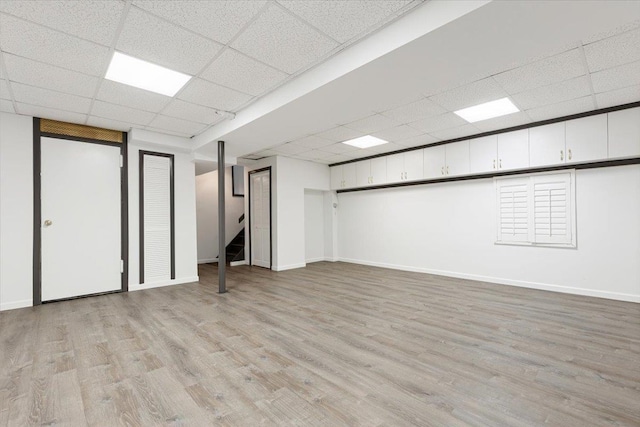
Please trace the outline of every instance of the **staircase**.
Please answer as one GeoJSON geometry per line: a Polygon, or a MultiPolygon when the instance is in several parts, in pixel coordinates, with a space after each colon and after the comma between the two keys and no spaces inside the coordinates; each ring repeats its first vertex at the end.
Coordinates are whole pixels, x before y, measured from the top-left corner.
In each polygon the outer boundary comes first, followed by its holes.
{"type": "Polygon", "coordinates": [[[245,242],[244,227],[233,239],[226,247],[226,261],[228,266],[232,262],[241,261],[245,261],[244,252],[245,242]]]}

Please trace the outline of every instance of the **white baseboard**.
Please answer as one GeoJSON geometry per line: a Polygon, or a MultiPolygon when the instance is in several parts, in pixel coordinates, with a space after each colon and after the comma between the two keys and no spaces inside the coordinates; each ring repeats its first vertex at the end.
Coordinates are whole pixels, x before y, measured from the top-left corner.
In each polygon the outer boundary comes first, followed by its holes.
{"type": "Polygon", "coordinates": [[[243,261],[236,261],[230,262],[230,265],[231,267],[243,265],[247,265],[249,263],[245,260],[241,260],[243,261]]]}
{"type": "Polygon", "coordinates": [[[215,263],[219,262],[218,261],[217,257],[212,259],[202,259],[197,261],[198,264],[215,263]]]}
{"type": "Polygon", "coordinates": [[[581,288],[569,287],[542,283],[516,280],[448,271],[384,263],[353,259],[345,258],[341,258],[340,261],[345,262],[399,270],[424,273],[442,276],[458,278],[514,286],[549,291],[602,298],[623,301],[640,303],[640,295],[629,294],[596,290],[581,288]]]}
{"type": "Polygon", "coordinates": [[[272,269],[279,272],[293,269],[302,268],[306,266],[306,263],[301,263],[297,264],[293,264],[282,266],[274,266],[272,269]]]}
{"type": "Polygon", "coordinates": [[[328,261],[330,261],[330,259],[326,257],[318,257],[316,258],[307,259],[306,261],[306,264],[317,262],[328,261]]]}
{"type": "Polygon", "coordinates": [[[194,277],[189,277],[171,280],[169,281],[154,282],[150,283],[139,284],[129,285],[129,291],[136,291],[150,289],[160,287],[176,285],[195,282],[199,282],[199,276],[192,276],[194,277]]]}
{"type": "Polygon", "coordinates": [[[10,310],[28,307],[30,307],[34,304],[32,300],[21,300],[19,301],[5,302],[0,304],[0,311],[10,310]]]}

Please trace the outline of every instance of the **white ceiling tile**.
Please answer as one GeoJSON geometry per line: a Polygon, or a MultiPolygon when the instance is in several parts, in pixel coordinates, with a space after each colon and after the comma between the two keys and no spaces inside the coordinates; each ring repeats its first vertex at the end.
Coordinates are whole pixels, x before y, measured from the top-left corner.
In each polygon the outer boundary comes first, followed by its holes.
{"type": "Polygon", "coordinates": [[[338,44],[300,20],[295,18],[275,4],[271,4],[266,11],[259,16],[230,46],[246,54],[285,72],[292,74],[310,65],[318,60],[338,46],[338,44]]]}
{"type": "Polygon", "coordinates": [[[344,126],[364,133],[369,134],[394,127],[400,124],[396,121],[380,114],[375,114],[359,120],[349,123],[344,126]]]}
{"type": "Polygon", "coordinates": [[[189,138],[192,136],[190,133],[186,133],[177,131],[170,130],[151,127],[149,126],[148,126],[143,129],[150,131],[158,133],[172,135],[181,137],[185,138],[189,138]]]}
{"type": "Polygon", "coordinates": [[[106,118],[137,125],[146,126],[155,116],[155,114],[145,111],[139,110],[124,106],[118,105],[96,100],[91,111],[91,115],[106,118]]]}
{"type": "Polygon", "coordinates": [[[40,106],[67,111],[85,114],[88,112],[91,102],[90,98],[86,98],[77,96],[21,84],[12,82],[11,87],[16,101],[21,103],[40,106]]]}
{"type": "Polygon", "coordinates": [[[155,93],[116,82],[104,79],[102,82],[96,98],[100,100],[137,109],[156,113],[160,111],[171,101],[171,97],[155,93]]]}
{"type": "Polygon", "coordinates": [[[553,84],[513,95],[511,97],[515,104],[522,110],[527,110],[545,105],[554,104],[564,101],[583,97],[590,94],[591,90],[588,76],[584,76],[558,83],[553,84]]]}
{"type": "Polygon", "coordinates": [[[256,155],[259,160],[259,158],[270,157],[278,155],[279,154],[275,151],[271,149],[269,150],[264,150],[255,154],[255,157],[256,155]]]}
{"type": "Polygon", "coordinates": [[[391,110],[380,113],[391,118],[400,123],[409,123],[428,117],[445,113],[446,110],[429,99],[424,98],[420,100],[391,110]]]}
{"type": "Polygon", "coordinates": [[[226,1],[218,0],[214,1],[208,0],[197,1],[193,0],[187,1],[178,1],[156,0],[151,1],[141,0],[134,0],[134,5],[179,25],[224,44],[228,42],[256,15],[266,2],[262,0],[252,0],[244,1],[240,0],[226,1]]]}
{"type": "Polygon", "coordinates": [[[640,84],[640,61],[636,61],[628,64],[594,73],[591,76],[593,87],[595,93],[606,92],[634,85],[640,84]]]}
{"type": "Polygon", "coordinates": [[[159,19],[136,8],[131,8],[116,46],[117,50],[130,55],[174,70],[193,75],[197,74],[212,59],[222,46],[217,43],[159,19]]]}
{"type": "Polygon", "coordinates": [[[403,146],[392,142],[389,142],[389,143],[369,148],[368,150],[369,150],[377,154],[387,153],[400,150],[407,148],[403,146]]]}
{"type": "Polygon", "coordinates": [[[595,108],[593,100],[591,96],[587,96],[582,98],[572,100],[533,109],[525,111],[533,121],[539,121],[561,117],[565,116],[594,110],[595,108]]]}
{"type": "Polygon", "coordinates": [[[0,81],[0,99],[10,100],[11,98],[9,90],[8,82],[6,80],[2,79],[0,81]]]}
{"type": "Polygon", "coordinates": [[[4,99],[0,99],[0,111],[2,112],[11,113],[15,113],[14,107],[12,102],[8,100],[4,99]]]}
{"type": "Polygon", "coordinates": [[[429,99],[449,110],[453,111],[506,97],[508,94],[500,86],[496,81],[489,77],[436,95],[430,97],[429,99]]]}
{"type": "Polygon", "coordinates": [[[86,115],[73,112],[64,111],[56,108],[51,108],[27,104],[17,103],[17,113],[30,116],[79,124],[84,124],[87,116],[86,115]]]}
{"type": "Polygon", "coordinates": [[[190,103],[177,99],[173,99],[167,108],[162,111],[162,114],[165,115],[195,122],[211,125],[221,122],[224,118],[223,116],[216,114],[216,110],[211,108],[190,103]]]}
{"type": "Polygon", "coordinates": [[[382,22],[411,1],[400,2],[349,0],[351,1],[337,0],[294,1],[284,0],[279,0],[279,3],[312,25],[339,42],[343,43],[366,31],[377,24],[382,22]]]}
{"type": "Polygon", "coordinates": [[[640,85],[633,86],[602,93],[596,94],[597,108],[605,108],[640,101],[640,85]]]}
{"type": "Polygon", "coordinates": [[[71,94],[90,98],[94,95],[99,79],[95,77],[55,66],[39,62],[9,54],[5,54],[4,59],[8,75],[11,80],[33,86],[50,89],[71,94]]]}
{"type": "Polygon", "coordinates": [[[640,29],[637,29],[584,46],[584,49],[590,72],[596,72],[605,69],[640,60],[640,29]]]}
{"type": "Polygon", "coordinates": [[[307,147],[300,146],[289,143],[286,143],[281,145],[271,148],[271,150],[275,151],[279,154],[292,155],[297,155],[306,152],[311,151],[311,149],[307,147]]]}
{"type": "Polygon", "coordinates": [[[446,140],[458,138],[472,135],[476,134],[481,133],[478,128],[471,124],[466,124],[458,127],[431,132],[432,136],[441,140],[446,140]]]}
{"type": "Polygon", "coordinates": [[[218,84],[252,95],[259,95],[287,79],[288,75],[280,71],[268,66],[231,49],[227,49],[202,73],[201,77],[218,84]]]}
{"type": "Polygon", "coordinates": [[[128,132],[132,126],[128,123],[118,121],[94,116],[89,116],[87,120],[87,125],[107,129],[128,132]]]}
{"type": "Polygon", "coordinates": [[[28,22],[0,13],[0,38],[2,42],[2,51],[69,69],[96,76],[102,76],[108,64],[109,56],[109,48],[28,22]]]}
{"type": "Polygon", "coordinates": [[[334,142],[340,142],[356,138],[364,135],[364,132],[362,132],[342,126],[337,126],[337,127],[315,134],[315,136],[334,142]]]}
{"type": "Polygon", "coordinates": [[[373,136],[388,141],[397,142],[400,140],[420,135],[422,132],[414,128],[410,127],[406,125],[399,126],[387,129],[374,133],[373,136]]]}
{"type": "Polygon", "coordinates": [[[321,159],[316,160],[317,163],[329,164],[333,164],[350,160],[354,159],[350,156],[342,154],[337,154],[332,157],[321,159]]]}
{"type": "Polygon", "coordinates": [[[121,1],[86,0],[81,1],[33,0],[29,1],[0,1],[0,11],[5,12],[60,31],[107,46],[113,41],[125,4],[121,1]]]}
{"type": "Polygon", "coordinates": [[[234,111],[243,104],[250,100],[251,96],[236,91],[201,79],[192,79],[177,97],[181,99],[200,105],[227,111],[234,111]]]}
{"type": "Polygon", "coordinates": [[[431,133],[437,131],[461,126],[467,123],[466,121],[453,113],[447,113],[440,115],[431,117],[413,122],[408,125],[426,133],[431,133]]]}
{"type": "Polygon", "coordinates": [[[491,119],[475,122],[473,125],[481,131],[485,132],[486,131],[498,130],[521,125],[533,122],[525,112],[517,112],[504,116],[498,117],[491,119]]]}
{"type": "Polygon", "coordinates": [[[333,158],[337,154],[320,150],[312,150],[311,152],[305,153],[309,159],[313,160],[326,159],[333,158]]]}
{"type": "Polygon", "coordinates": [[[424,145],[428,145],[438,141],[441,139],[436,138],[431,135],[427,134],[423,134],[418,136],[397,141],[396,143],[404,147],[416,147],[424,145]]]}
{"type": "Polygon", "coordinates": [[[308,136],[303,138],[296,140],[292,142],[293,144],[312,149],[316,149],[327,146],[333,144],[333,141],[322,138],[315,136],[308,136]]]}
{"type": "Polygon", "coordinates": [[[584,63],[581,50],[576,48],[560,54],[532,63],[494,75],[493,77],[498,84],[507,92],[511,94],[517,93],[584,75],[587,73],[584,63]]]}
{"type": "Polygon", "coordinates": [[[359,148],[339,142],[328,146],[322,147],[322,149],[320,150],[327,152],[337,154],[343,154],[354,151],[359,150],[359,148]]]}
{"type": "Polygon", "coordinates": [[[153,121],[149,123],[148,127],[182,133],[190,136],[195,135],[203,131],[208,126],[203,124],[172,117],[160,115],[157,115],[153,121]]]}
{"type": "Polygon", "coordinates": [[[618,35],[625,32],[636,29],[640,28],[640,19],[638,19],[624,24],[620,26],[610,30],[602,32],[597,33],[582,39],[582,43],[585,45],[607,38],[618,35]]]}

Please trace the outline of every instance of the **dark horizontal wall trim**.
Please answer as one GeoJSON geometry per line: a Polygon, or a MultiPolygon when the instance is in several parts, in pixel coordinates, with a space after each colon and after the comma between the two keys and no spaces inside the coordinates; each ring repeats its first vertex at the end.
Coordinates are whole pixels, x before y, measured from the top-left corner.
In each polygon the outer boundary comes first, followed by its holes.
{"type": "Polygon", "coordinates": [[[386,153],[378,154],[351,160],[330,164],[330,167],[376,158],[383,157],[395,154],[418,150],[431,147],[467,140],[494,135],[546,125],[585,117],[638,107],[640,106],[640,101],[586,112],[577,114],[521,125],[477,134],[433,143],[420,146],[407,148],[386,153]]]}
{"type": "Polygon", "coordinates": [[[112,142],[101,140],[89,138],[80,137],[64,135],[59,134],[47,133],[43,133],[39,134],[43,137],[47,137],[59,139],[69,140],[73,141],[86,142],[97,144],[112,146],[116,147],[120,147],[124,144],[120,142],[112,142]]]}
{"type": "Polygon", "coordinates": [[[578,170],[640,164],[640,157],[624,159],[600,161],[573,165],[559,165],[506,171],[472,175],[467,175],[444,178],[406,182],[401,182],[389,184],[338,190],[337,193],[342,193],[401,187],[459,181],[473,180],[514,175],[554,171],[570,169],[574,169],[578,170]]]}

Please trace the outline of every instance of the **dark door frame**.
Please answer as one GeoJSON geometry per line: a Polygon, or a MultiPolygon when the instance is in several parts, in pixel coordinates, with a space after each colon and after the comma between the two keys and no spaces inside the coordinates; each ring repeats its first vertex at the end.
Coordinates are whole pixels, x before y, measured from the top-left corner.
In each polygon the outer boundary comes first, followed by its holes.
{"type": "MultiPolygon", "coordinates": [[[[33,165],[34,201],[33,232],[33,306],[42,304],[42,239],[41,228],[42,218],[41,195],[41,138],[45,137],[119,147],[122,160],[122,165],[120,169],[121,193],[121,259],[123,263],[121,278],[121,289],[103,293],[82,295],[75,297],[60,299],[65,300],[104,294],[126,292],[128,291],[128,172],[128,140],[126,132],[122,132],[122,143],[46,132],[41,132],[41,118],[33,117],[33,165]]],[[[54,302],[60,300],[53,300],[45,302],[54,302]]]]}
{"type": "Polygon", "coordinates": [[[251,175],[267,171],[269,172],[269,195],[270,233],[269,237],[270,241],[270,257],[269,268],[271,269],[273,266],[273,226],[272,203],[272,166],[266,167],[254,170],[248,172],[248,190],[249,194],[248,199],[249,205],[248,220],[249,250],[248,257],[249,265],[252,265],[252,253],[251,249],[253,236],[252,237],[251,226],[252,213],[251,207],[252,203],[251,192],[251,175]]]}

